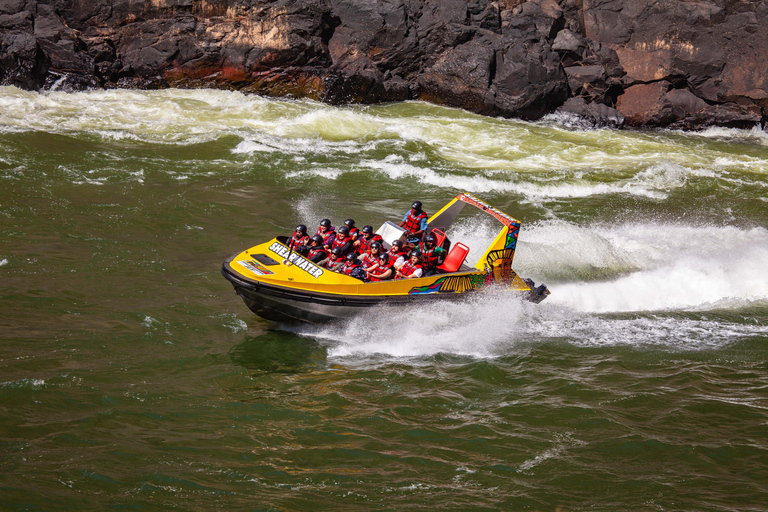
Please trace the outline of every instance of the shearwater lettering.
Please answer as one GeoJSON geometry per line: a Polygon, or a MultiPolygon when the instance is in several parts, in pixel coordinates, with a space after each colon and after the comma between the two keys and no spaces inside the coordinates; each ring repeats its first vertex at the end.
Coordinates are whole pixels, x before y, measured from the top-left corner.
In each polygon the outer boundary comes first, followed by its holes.
{"type": "Polygon", "coordinates": [[[268,249],[282,258],[287,259],[293,264],[313,277],[317,279],[323,274],[323,270],[294,252],[292,252],[286,247],[278,242],[274,242],[268,249]]]}

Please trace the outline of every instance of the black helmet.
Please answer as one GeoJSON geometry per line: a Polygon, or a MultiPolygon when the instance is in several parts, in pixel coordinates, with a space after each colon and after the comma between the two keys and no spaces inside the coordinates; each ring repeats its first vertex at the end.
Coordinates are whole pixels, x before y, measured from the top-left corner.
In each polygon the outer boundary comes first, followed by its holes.
{"type": "Polygon", "coordinates": [[[348,253],[346,256],[346,260],[350,262],[354,262],[357,261],[357,255],[354,253],[348,253]]]}
{"type": "Polygon", "coordinates": [[[428,243],[436,244],[436,238],[431,234],[430,234],[426,236],[425,235],[424,240],[425,244],[428,243]]]}
{"type": "Polygon", "coordinates": [[[421,202],[417,200],[412,203],[412,209],[417,212],[420,212],[422,209],[422,204],[421,202]]]}
{"type": "Polygon", "coordinates": [[[344,221],[344,224],[351,229],[351,228],[355,227],[355,221],[351,218],[344,221]]]}
{"type": "Polygon", "coordinates": [[[296,226],[295,232],[300,234],[305,235],[307,232],[307,228],[304,224],[300,224],[296,226]]]}
{"type": "Polygon", "coordinates": [[[375,249],[380,251],[382,248],[382,247],[381,243],[377,242],[373,242],[370,246],[371,250],[375,249]]]}
{"type": "Polygon", "coordinates": [[[368,225],[366,225],[361,230],[363,234],[373,234],[373,230],[372,226],[368,225]]]}
{"type": "Polygon", "coordinates": [[[331,226],[331,221],[328,219],[323,219],[322,221],[321,219],[320,225],[321,227],[330,228],[331,226]]]}
{"type": "Polygon", "coordinates": [[[418,250],[413,250],[410,254],[411,257],[415,256],[420,259],[422,258],[422,253],[421,251],[417,249],[418,250]]]}
{"type": "Polygon", "coordinates": [[[319,235],[314,235],[311,240],[319,245],[323,244],[323,237],[319,235]]]}
{"type": "Polygon", "coordinates": [[[338,256],[342,256],[343,254],[342,248],[340,247],[334,247],[331,252],[333,255],[338,256]]]}
{"type": "Polygon", "coordinates": [[[340,227],[337,232],[338,233],[346,236],[347,235],[348,235],[350,231],[349,227],[345,226],[340,227]]]}
{"type": "Polygon", "coordinates": [[[396,239],[391,244],[393,248],[395,247],[402,248],[403,246],[403,242],[401,241],[402,240],[396,239]]]}
{"type": "Polygon", "coordinates": [[[389,255],[386,253],[382,253],[379,257],[379,261],[380,261],[386,264],[389,260],[389,255]]]}

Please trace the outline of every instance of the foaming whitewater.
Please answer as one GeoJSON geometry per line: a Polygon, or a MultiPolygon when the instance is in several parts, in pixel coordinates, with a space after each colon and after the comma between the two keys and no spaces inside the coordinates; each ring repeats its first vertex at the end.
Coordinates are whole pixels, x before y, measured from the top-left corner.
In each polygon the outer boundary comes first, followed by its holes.
{"type": "Polygon", "coordinates": [[[529,328],[524,335],[535,340],[566,340],[573,345],[589,347],[610,347],[655,348],[665,350],[685,351],[716,350],[753,336],[765,336],[768,332],[768,326],[756,322],[747,324],[727,321],[721,318],[711,319],[701,315],[693,318],[661,314],[609,315],[585,314],[576,310],[550,303],[537,310],[534,317],[528,324],[529,328]]]}
{"type": "MultiPolygon", "coordinates": [[[[521,348],[522,344],[551,340],[587,346],[655,347],[676,350],[696,350],[715,349],[748,337],[768,334],[762,320],[735,323],[727,318],[730,313],[762,316],[768,305],[768,230],[761,228],[744,229],[732,226],[699,226],[641,223],[585,227],[559,221],[547,221],[528,226],[521,235],[514,267],[521,274],[547,283],[553,294],[537,306],[503,289],[493,288],[458,301],[440,301],[412,307],[376,307],[349,320],[323,327],[299,328],[300,333],[325,341],[332,357],[365,357],[383,355],[394,357],[424,357],[445,353],[482,358],[503,356],[521,348]]],[[[496,232],[492,223],[463,218],[448,233],[454,240],[485,247],[496,232]]]]}
{"type": "Polygon", "coordinates": [[[752,143],[758,143],[764,145],[768,145],[768,132],[760,128],[761,127],[757,125],[750,129],[740,129],[720,127],[711,127],[697,133],[698,136],[732,142],[738,142],[740,141],[752,143]]]}
{"type": "Polygon", "coordinates": [[[521,334],[529,330],[527,326],[532,318],[531,310],[534,306],[503,290],[489,290],[485,293],[475,295],[459,301],[439,301],[411,307],[374,307],[349,320],[322,327],[299,328],[299,332],[329,342],[329,356],[336,357],[383,354],[396,357],[418,357],[446,353],[482,358],[499,356],[507,353],[510,340],[523,340],[521,334]]]}
{"type": "Polygon", "coordinates": [[[521,175],[515,172],[477,171],[469,175],[458,175],[445,170],[441,171],[415,164],[397,155],[391,155],[381,160],[368,160],[361,162],[360,168],[375,170],[394,180],[406,178],[414,178],[424,185],[442,187],[449,185],[453,188],[474,193],[514,193],[526,196],[532,201],[555,198],[578,198],[609,194],[625,194],[660,199],[666,198],[671,190],[685,186],[689,178],[701,176],[712,177],[714,172],[704,169],[690,169],[665,161],[648,167],[634,175],[608,183],[601,182],[602,172],[585,173],[581,171],[548,172],[542,176],[521,175]]]}
{"type": "MultiPolygon", "coordinates": [[[[388,308],[375,308],[348,322],[313,330],[309,334],[329,341],[332,355],[383,353],[408,357],[445,352],[492,358],[523,342],[547,338],[599,345],[643,343],[689,347],[721,343],[760,331],[768,301],[768,233],[764,226],[768,169],[767,134],[760,130],[711,129],[697,134],[669,131],[577,130],[551,119],[541,123],[489,118],[419,102],[374,106],[334,107],[311,101],[274,100],[230,91],[197,90],[60,92],[32,93],[7,86],[0,89],[0,163],[4,176],[20,186],[44,173],[46,183],[61,179],[82,189],[84,198],[97,187],[107,196],[117,187],[127,194],[169,180],[186,180],[178,189],[214,186],[217,191],[237,190],[246,197],[253,189],[287,190],[285,201],[275,201],[279,214],[251,205],[242,208],[281,227],[291,219],[313,228],[326,216],[338,226],[348,216],[376,228],[394,215],[417,194],[434,211],[434,192],[445,198],[461,191],[473,192],[494,205],[519,203],[523,222],[514,267],[521,275],[548,284],[553,294],[541,305],[530,305],[499,289],[457,302],[439,302],[420,306],[417,312],[388,308]],[[346,200],[360,190],[373,200],[350,213],[346,200]],[[61,147],[84,147],[88,158],[63,159],[61,147]],[[728,318],[748,315],[757,310],[758,321],[733,325],[728,318]],[[44,154],[42,162],[28,150],[36,143],[44,154]],[[678,222],[668,220],[691,218],[709,220],[678,222]]],[[[495,221],[460,218],[447,233],[452,240],[471,247],[468,262],[473,265],[499,230],[495,221]]],[[[1,255],[0,267],[11,267],[12,255],[1,255]]],[[[217,201],[249,201],[235,196],[217,201]]]]}
{"type": "Polygon", "coordinates": [[[643,133],[601,130],[573,130],[556,125],[487,118],[456,110],[415,102],[378,106],[333,107],[316,102],[276,100],[229,91],[197,90],[57,92],[36,93],[0,86],[0,131],[32,131],[93,136],[108,141],[134,141],[155,144],[189,145],[225,140],[233,157],[259,162],[266,154],[296,158],[299,165],[278,167],[290,180],[317,177],[333,180],[344,173],[376,171],[394,181],[414,178],[423,185],[482,193],[514,193],[535,201],[621,194],[660,199],[694,179],[713,179],[731,172],[768,175],[768,159],[759,151],[744,151],[753,148],[764,149],[766,136],[762,131],[712,129],[697,135],[668,132],[643,133]],[[738,141],[741,148],[707,142],[724,139],[738,141]]]}
{"type": "Polygon", "coordinates": [[[720,318],[710,319],[705,316],[683,317],[647,312],[628,316],[587,313],[566,305],[546,301],[540,305],[531,304],[505,290],[494,289],[457,301],[441,301],[412,307],[377,307],[363,312],[351,319],[320,327],[303,327],[293,328],[297,333],[315,338],[327,345],[328,355],[333,358],[418,358],[449,354],[479,358],[497,358],[524,351],[532,343],[563,342],[586,347],[627,347],[693,351],[718,349],[750,337],[768,334],[768,327],[756,321],[752,323],[735,323],[720,318]]]}
{"type": "Polygon", "coordinates": [[[764,263],[768,258],[768,230],[761,228],[746,229],[730,226],[696,226],[641,223],[610,226],[580,227],[561,222],[547,222],[530,227],[521,243],[515,265],[521,270],[558,281],[548,301],[577,311],[594,313],[667,311],[672,310],[703,311],[721,309],[735,309],[768,300],[768,270],[764,263]]]}

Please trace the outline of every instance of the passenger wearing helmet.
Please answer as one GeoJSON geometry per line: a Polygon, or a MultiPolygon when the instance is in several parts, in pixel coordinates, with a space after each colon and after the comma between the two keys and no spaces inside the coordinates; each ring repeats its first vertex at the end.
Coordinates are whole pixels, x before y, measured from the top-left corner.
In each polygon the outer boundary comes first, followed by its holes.
{"type": "Polygon", "coordinates": [[[411,252],[410,261],[405,262],[401,268],[396,271],[396,279],[409,279],[422,277],[423,273],[423,269],[421,265],[421,253],[418,249],[411,252]]]}
{"type": "Polygon", "coordinates": [[[344,265],[337,271],[339,272],[364,281],[366,275],[361,265],[357,260],[355,253],[350,253],[346,255],[344,265]]]}
{"type": "Polygon", "coordinates": [[[316,234],[323,237],[323,245],[330,246],[336,236],[335,228],[331,225],[331,221],[328,219],[323,219],[320,223],[316,234]]]}
{"type": "Polygon", "coordinates": [[[353,246],[353,241],[349,234],[349,229],[346,225],[341,227],[340,227],[335,238],[330,245],[331,249],[338,247],[342,249],[343,254],[345,255],[352,252],[353,246]]]}
{"type": "Polygon", "coordinates": [[[395,271],[390,258],[385,252],[379,256],[377,265],[369,269],[366,273],[367,279],[372,282],[390,279],[395,275],[395,271]]]}
{"type": "Polygon", "coordinates": [[[357,240],[360,235],[361,234],[359,229],[355,226],[355,222],[352,218],[345,220],[344,224],[349,228],[349,233],[350,237],[354,240],[357,240]]]}
{"type": "Polygon", "coordinates": [[[360,260],[362,264],[366,271],[378,264],[379,257],[383,252],[383,247],[381,243],[377,241],[375,241],[370,244],[368,252],[361,255],[360,260]]]}
{"type": "Polygon", "coordinates": [[[428,216],[422,209],[422,203],[419,201],[414,201],[410,210],[405,215],[402,222],[398,224],[406,230],[406,241],[411,244],[416,244],[422,237],[424,233],[428,228],[428,216]]]}
{"type": "Polygon", "coordinates": [[[390,262],[396,269],[399,269],[405,262],[408,258],[409,250],[406,248],[401,240],[395,240],[392,242],[392,246],[389,252],[390,262]]]}
{"type": "Polygon", "coordinates": [[[289,241],[289,249],[298,253],[305,254],[310,241],[310,238],[307,233],[307,228],[304,224],[299,224],[295,229],[294,233],[289,241]]]}
{"type": "Polygon", "coordinates": [[[334,271],[338,271],[343,265],[345,261],[341,248],[337,247],[331,250],[329,256],[324,264],[325,268],[334,271]]]}
{"type": "Polygon", "coordinates": [[[424,275],[432,275],[437,272],[437,268],[443,261],[447,253],[443,248],[436,245],[436,238],[431,234],[427,234],[419,244],[418,248],[422,255],[422,266],[424,270],[424,275]]]}
{"type": "Polygon", "coordinates": [[[383,238],[379,235],[375,233],[371,225],[367,225],[362,228],[361,232],[361,236],[355,243],[355,247],[357,252],[362,255],[368,253],[370,248],[370,244],[376,241],[380,243],[383,242],[383,238]]]}
{"type": "Polygon", "coordinates": [[[308,250],[307,258],[314,263],[322,265],[323,261],[328,258],[329,252],[327,248],[323,244],[323,240],[322,236],[318,235],[314,235],[311,240],[308,250]]]}

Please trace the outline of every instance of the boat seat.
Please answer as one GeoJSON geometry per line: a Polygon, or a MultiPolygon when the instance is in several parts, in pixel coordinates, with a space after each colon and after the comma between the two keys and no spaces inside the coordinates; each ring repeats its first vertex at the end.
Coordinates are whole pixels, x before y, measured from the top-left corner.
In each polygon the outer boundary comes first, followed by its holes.
{"type": "Polygon", "coordinates": [[[469,248],[465,245],[457,241],[450,250],[443,264],[438,267],[438,270],[442,273],[450,273],[458,271],[469,253],[469,248]]]}
{"type": "Polygon", "coordinates": [[[431,234],[435,237],[436,241],[436,245],[447,249],[448,248],[444,245],[447,239],[444,231],[440,229],[435,228],[431,230],[431,234]]]}

